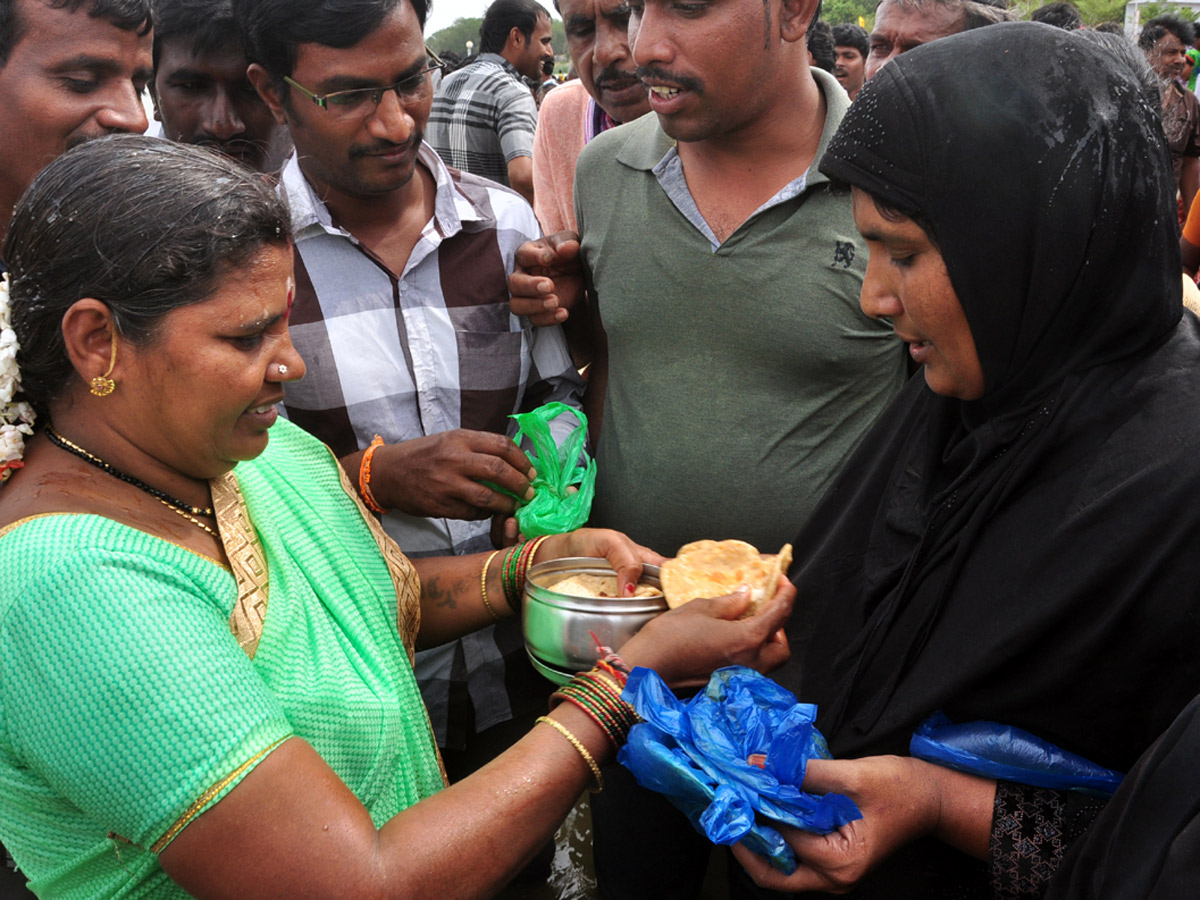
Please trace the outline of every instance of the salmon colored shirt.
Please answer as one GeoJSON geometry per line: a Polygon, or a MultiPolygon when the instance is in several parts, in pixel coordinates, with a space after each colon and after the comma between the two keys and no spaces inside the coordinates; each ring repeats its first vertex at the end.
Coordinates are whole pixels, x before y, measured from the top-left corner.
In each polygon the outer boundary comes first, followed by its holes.
{"type": "Polygon", "coordinates": [[[590,97],[579,79],[567,82],[549,92],[544,98],[539,111],[533,146],[534,211],[545,233],[550,234],[565,230],[577,231],[573,202],[576,159],[586,143],[586,123],[590,97]]]}

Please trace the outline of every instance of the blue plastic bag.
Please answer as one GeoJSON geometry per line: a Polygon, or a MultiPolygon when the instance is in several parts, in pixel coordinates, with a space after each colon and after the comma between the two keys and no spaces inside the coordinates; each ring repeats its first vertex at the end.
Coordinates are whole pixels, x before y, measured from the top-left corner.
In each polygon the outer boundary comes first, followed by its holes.
{"type": "Polygon", "coordinates": [[[954,725],[940,710],[920,725],[910,741],[910,753],[914,757],[979,776],[1062,790],[1075,790],[1110,796],[1118,787],[1123,777],[1122,773],[1104,768],[1084,758],[1065,751],[1021,729],[984,720],[954,725]]]}
{"type": "Polygon", "coordinates": [[[789,874],[797,868],[793,852],[775,828],[756,822],[755,815],[824,835],[862,816],[853,802],[840,794],[814,795],[800,789],[809,758],[831,758],[825,740],[813,724],[817,707],[801,703],[787,690],[747,667],[727,667],[714,672],[704,692],[682,704],[653,670],[634,668],[622,697],[633,705],[644,722],[635,725],[617,758],[643,786],[664,794],[686,815],[696,829],[717,844],[732,845],[743,840],[750,849],[769,858],[777,868],[789,874]],[[764,769],[747,762],[751,754],[765,754],[764,769]]]}

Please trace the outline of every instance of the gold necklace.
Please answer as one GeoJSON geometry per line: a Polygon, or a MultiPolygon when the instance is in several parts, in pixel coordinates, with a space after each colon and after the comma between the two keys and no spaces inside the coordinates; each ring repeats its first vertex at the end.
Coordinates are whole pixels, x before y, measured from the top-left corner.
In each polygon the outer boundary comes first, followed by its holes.
{"type": "Polygon", "coordinates": [[[116,468],[102,459],[58,434],[51,425],[47,425],[45,432],[49,440],[60,448],[82,459],[110,475],[136,487],[149,494],[174,512],[209,534],[219,539],[217,532],[206,524],[200,521],[197,516],[214,517],[214,510],[210,507],[196,507],[186,504],[167,494],[116,468]]]}

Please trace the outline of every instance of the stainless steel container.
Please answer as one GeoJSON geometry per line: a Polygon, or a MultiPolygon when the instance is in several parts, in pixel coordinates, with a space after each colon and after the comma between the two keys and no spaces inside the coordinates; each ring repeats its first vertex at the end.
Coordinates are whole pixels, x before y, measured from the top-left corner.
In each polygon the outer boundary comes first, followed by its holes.
{"type": "MultiPolygon", "coordinates": [[[[597,641],[616,650],[653,618],[668,609],[664,597],[612,598],[578,596],[556,592],[553,585],[571,576],[583,574],[616,577],[608,561],[601,558],[564,558],[540,563],[531,567],[527,575],[523,599],[523,624],[526,649],[535,667],[550,680],[562,684],[577,672],[590,669],[597,661],[597,641]]],[[[645,566],[640,582],[661,589],[658,566],[645,566]]]]}

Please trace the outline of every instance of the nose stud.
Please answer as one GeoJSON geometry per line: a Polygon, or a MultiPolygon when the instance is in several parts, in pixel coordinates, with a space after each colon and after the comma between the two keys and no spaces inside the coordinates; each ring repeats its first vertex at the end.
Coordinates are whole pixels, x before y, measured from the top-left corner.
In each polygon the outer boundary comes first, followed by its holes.
{"type": "Polygon", "coordinates": [[[279,364],[277,367],[277,372],[280,377],[286,376],[288,372],[288,367],[284,364],[279,364]]]}

